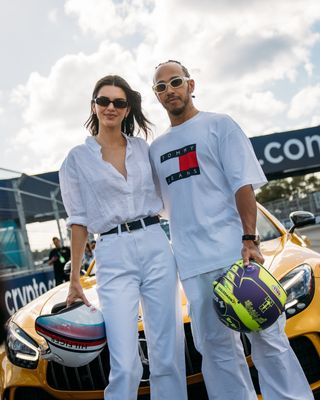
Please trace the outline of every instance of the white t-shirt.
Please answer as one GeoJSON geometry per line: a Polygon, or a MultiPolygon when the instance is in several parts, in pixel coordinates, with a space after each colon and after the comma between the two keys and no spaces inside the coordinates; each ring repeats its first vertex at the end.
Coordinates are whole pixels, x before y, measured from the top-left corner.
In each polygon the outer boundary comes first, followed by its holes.
{"type": "Polygon", "coordinates": [[[166,215],[170,221],[170,228],[173,248],[177,261],[180,277],[184,279],[229,265],[241,256],[241,244],[242,227],[235,201],[235,192],[243,186],[250,184],[256,189],[267,182],[265,176],[255,155],[251,143],[238,125],[229,116],[205,112],[200,112],[195,116],[182,124],[168,129],[165,133],[154,141],[150,147],[150,157],[159,189],[163,198],[166,215]]]}
{"type": "Polygon", "coordinates": [[[135,137],[126,137],[127,142],[125,163],[127,170],[127,180],[114,168],[112,164],[103,160],[101,152],[101,147],[93,137],[87,137],[85,143],[72,149],[64,161],[59,172],[61,192],[65,208],[69,217],[67,221],[68,226],[75,224],[86,226],[89,232],[100,233],[107,231],[123,223],[158,214],[163,207],[162,200],[156,192],[149,160],[148,145],[143,139],[135,137]]]}

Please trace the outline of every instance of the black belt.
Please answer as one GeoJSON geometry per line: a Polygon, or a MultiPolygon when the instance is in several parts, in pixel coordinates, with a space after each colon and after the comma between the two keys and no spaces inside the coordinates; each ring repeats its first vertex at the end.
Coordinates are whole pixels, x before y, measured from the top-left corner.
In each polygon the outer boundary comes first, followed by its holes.
{"type": "MultiPolygon", "coordinates": [[[[138,220],[121,224],[121,232],[126,232],[124,231],[130,232],[130,231],[139,229],[143,228],[143,225],[140,219],[138,220]]],[[[149,216],[141,219],[144,221],[144,225],[147,226],[161,222],[158,216],[149,216]]],[[[118,233],[118,227],[117,227],[102,233],[101,232],[100,236],[111,234],[118,233]]]]}

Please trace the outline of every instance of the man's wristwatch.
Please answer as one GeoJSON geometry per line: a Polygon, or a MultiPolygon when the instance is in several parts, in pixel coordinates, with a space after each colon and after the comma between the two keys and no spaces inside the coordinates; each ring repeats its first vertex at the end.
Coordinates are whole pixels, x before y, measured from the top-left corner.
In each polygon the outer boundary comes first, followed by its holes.
{"type": "Polygon", "coordinates": [[[260,238],[259,235],[256,235],[246,234],[242,236],[242,241],[253,241],[254,244],[258,246],[259,246],[260,242],[260,238]]]}

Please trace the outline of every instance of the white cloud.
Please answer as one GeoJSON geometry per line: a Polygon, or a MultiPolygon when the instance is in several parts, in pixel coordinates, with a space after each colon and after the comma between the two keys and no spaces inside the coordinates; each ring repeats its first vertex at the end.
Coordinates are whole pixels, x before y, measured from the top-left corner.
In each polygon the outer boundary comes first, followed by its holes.
{"type": "MultiPolygon", "coordinates": [[[[14,48],[10,43],[10,54],[18,54],[22,65],[13,64],[12,71],[17,67],[21,74],[11,75],[19,78],[12,84],[10,73],[4,74],[5,92],[0,92],[0,138],[2,145],[1,166],[30,173],[39,173],[57,169],[70,148],[82,142],[87,134],[83,124],[89,115],[89,103],[94,83],[103,75],[114,73],[121,75],[142,94],[144,110],[156,126],[155,131],[157,135],[169,125],[168,117],[151,91],[153,68],[160,62],[171,58],[179,60],[188,67],[196,81],[195,104],[199,109],[230,114],[250,136],[320,125],[319,106],[320,96],[319,55],[319,0],[271,0],[267,1],[247,0],[97,0],[63,0],[64,7],[57,3],[53,8],[51,3],[41,2],[41,10],[36,14],[27,2],[21,2],[19,15],[28,15],[31,19],[28,28],[30,46],[26,53],[34,63],[21,58],[21,43],[24,36],[22,20],[15,27],[14,35],[20,36],[14,48]],[[69,45],[65,46],[53,42],[54,28],[62,32],[69,45]],[[38,17],[50,24],[52,36],[45,36],[39,29],[38,17]],[[70,52],[57,60],[49,67],[54,54],[63,54],[65,47],[70,52]],[[76,43],[82,52],[70,50],[76,43]]],[[[9,27],[3,24],[2,29],[6,34],[9,27]]]]}
{"type": "MultiPolygon", "coordinates": [[[[160,62],[170,58],[177,59],[187,66],[196,81],[195,104],[201,109],[227,113],[236,119],[250,136],[283,129],[292,123],[294,117],[296,125],[309,123],[314,117],[316,103],[319,99],[317,86],[302,90],[292,100],[291,109],[283,98],[278,98],[279,91],[273,91],[278,83],[293,87],[298,84],[302,71],[310,80],[316,73],[310,52],[319,41],[319,34],[312,29],[317,17],[318,0],[306,0],[258,2],[254,0],[203,0],[196,2],[189,0],[126,0],[122,1],[96,0],[93,7],[92,0],[65,0],[65,13],[76,21],[84,35],[91,38],[95,37],[97,49],[89,54],[81,53],[66,55],[56,61],[47,75],[32,72],[25,84],[16,85],[9,100],[21,110],[23,125],[10,140],[15,153],[20,155],[19,160],[20,168],[37,172],[58,168],[67,151],[74,145],[82,142],[85,135],[83,125],[89,114],[89,101],[94,84],[101,76],[111,73],[122,75],[136,89],[142,93],[144,107],[148,116],[156,125],[156,135],[168,126],[168,118],[151,91],[153,68],[160,62]],[[306,111],[306,103],[311,111],[306,111]]],[[[54,9],[48,13],[50,21],[55,22],[58,12],[54,9]]]]}
{"type": "Polygon", "coordinates": [[[57,23],[58,19],[58,11],[55,7],[55,9],[51,9],[48,14],[48,18],[50,22],[55,23],[57,23]]]}
{"type": "Polygon", "coordinates": [[[138,31],[143,31],[148,20],[148,16],[154,2],[151,0],[130,0],[119,2],[114,2],[111,0],[95,0],[94,4],[89,0],[67,0],[65,4],[65,10],[68,15],[76,15],[79,25],[83,32],[88,33],[92,32],[99,36],[111,38],[118,38],[122,36],[132,34],[138,31]]]}
{"type": "Polygon", "coordinates": [[[294,119],[301,118],[299,117],[305,116],[310,117],[314,117],[314,114],[319,115],[320,93],[320,84],[314,86],[308,86],[303,89],[293,97],[290,108],[288,113],[288,117],[294,119]]]}
{"type": "Polygon", "coordinates": [[[271,91],[266,91],[264,92],[241,93],[230,96],[226,101],[222,102],[223,111],[230,113],[235,120],[241,122],[241,126],[249,136],[255,136],[264,134],[266,132],[276,130],[275,121],[279,116],[281,118],[287,108],[286,104],[276,99],[271,91]]]}
{"type": "Polygon", "coordinates": [[[4,108],[3,108],[1,103],[2,103],[3,100],[4,102],[3,94],[0,90],[0,118],[1,116],[4,112],[4,108]]]}
{"type": "Polygon", "coordinates": [[[316,115],[312,117],[310,124],[310,126],[320,126],[320,115],[316,115]]]}
{"type": "Polygon", "coordinates": [[[306,71],[309,76],[312,76],[314,70],[314,66],[311,62],[307,62],[304,66],[304,67],[306,71]]]}
{"type": "Polygon", "coordinates": [[[68,55],[62,58],[52,67],[50,74],[46,77],[36,73],[31,74],[29,79],[25,85],[19,85],[12,93],[11,102],[21,108],[24,125],[14,138],[10,151],[21,153],[23,148],[24,155],[20,160],[26,170],[35,172],[51,169],[58,168],[67,151],[73,146],[82,142],[87,133],[82,126],[89,116],[91,94],[96,81],[106,74],[117,73],[125,77],[134,88],[140,88],[147,87],[147,83],[141,81],[135,72],[135,64],[132,54],[118,45],[106,41],[102,43],[96,53],[89,55],[80,53],[76,55],[68,55]]]}

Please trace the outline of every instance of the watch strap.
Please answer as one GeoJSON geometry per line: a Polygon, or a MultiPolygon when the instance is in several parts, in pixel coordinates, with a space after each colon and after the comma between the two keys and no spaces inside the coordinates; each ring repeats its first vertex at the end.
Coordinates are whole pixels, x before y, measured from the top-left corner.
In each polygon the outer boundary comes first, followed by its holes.
{"type": "Polygon", "coordinates": [[[246,234],[242,236],[242,241],[247,240],[255,241],[259,239],[259,236],[258,235],[246,234]]]}

